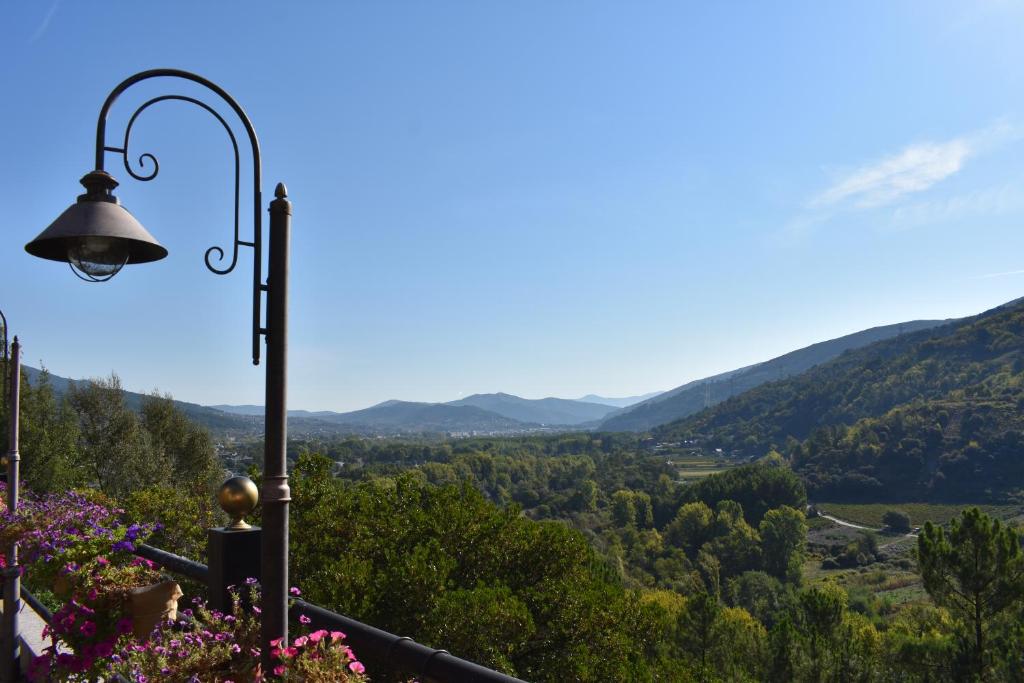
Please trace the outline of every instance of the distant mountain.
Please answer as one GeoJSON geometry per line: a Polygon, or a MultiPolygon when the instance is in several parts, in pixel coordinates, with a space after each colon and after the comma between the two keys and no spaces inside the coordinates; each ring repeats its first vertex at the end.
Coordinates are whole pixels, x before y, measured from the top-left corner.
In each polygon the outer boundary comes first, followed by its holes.
{"type": "Polygon", "coordinates": [[[830,499],[889,500],[939,499],[977,502],[1022,494],[1024,482],[1024,304],[1018,300],[978,315],[887,339],[848,352],[790,378],[764,384],[707,410],[658,428],[653,435],[660,440],[694,439],[703,446],[745,456],[763,455],[772,446],[785,454],[807,485],[810,494],[830,499]]]}
{"type": "Polygon", "coordinates": [[[796,375],[853,349],[861,348],[878,341],[933,328],[950,321],[932,320],[918,320],[904,323],[877,327],[812,345],[770,360],[688,383],[608,416],[597,428],[602,431],[645,431],[666,423],[686,417],[768,382],[776,381],[796,375]]]}
{"type": "MultiPolygon", "coordinates": [[[[234,405],[226,404],[218,404],[207,407],[231,414],[257,417],[262,418],[265,412],[264,406],[251,404],[234,405]]],[[[288,414],[289,418],[304,418],[319,419],[328,418],[342,414],[337,412],[329,411],[288,410],[288,414]]]]}
{"type": "MultiPolygon", "coordinates": [[[[506,434],[524,433],[539,430],[541,425],[517,420],[474,406],[387,401],[370,408],[346,413],[297,410],[289,411],[288,428],[291,435],[328,437],[355,434],[371,436],[383,435],[467,432],[506,434]]],[[[263,434],[263,405],[230,405],[204,406],[181,401],[173,402],[190,419],[219,435],[256,436],[263,434]]],[[[49,373],[49,383],[57,395],[66,394],[73,385],[88,380],[73,380],[49,373]]],[[[140,411],[145,395],[125,390],[125,403],[131,409],[140,411]]],[[[23,366],[31,383],[37,384],[42,371],[28,366],[23,366]]]]}
{"type": "Polygon", "coordinates": [[[664,392],[651,392],[644,395],[618,398],[611,398],[590,394],[575,400],[590,403],[596,403],[611,406],[618,408],[625,408],[655,397],[664,392]]]}
{"type": "Polygon", "coordinates": [[[412,402],[390,400],[366,409],[344,413],[332,413],[319,416],[318,420],[329,424],[348,426],[356,430],[392,433],[489,432],[505,433],[524,431],[540,426],[524,423],[475,406],[412,402]]]}
{"type": "MultiPolygon", "coordinates": [[[[527,399],[504,393],[478,394],[446,403],[432,403],[389,400],[366,409],[343,413],[323,411],[289,410],[289,425],[301,430],[324,431],[327,425],[348,426],[360,432],[372,431],[376,428],[405,432],[435,431],[512,431],[537,428],[541,426],[591,426],[616,409],[609,405],[557,398],[527,399]],[[480,411],[447,411],[443,408],[473,407],[480,411]]],[[[264,408],[259,405],[233,405],[222,404],[209,407],[233,415],[263,418],[264,408]]]]}
{"type": "Polygon", "coordinates": [[[615,409],[611,406],[588,402],[556,398],[526,399],[504,393],[478,394],[444,404],[450,406],[473,406],[520,422],[547,425],[576,426],[600,420],[615,409]]]}
{"type": "Polygon", "coordinates": [[[262,417],[264,414],[264,406],[260,405],[237,405],[220,404],[207,407],[227,413],[235,415],[257,416],[262,417]]]}

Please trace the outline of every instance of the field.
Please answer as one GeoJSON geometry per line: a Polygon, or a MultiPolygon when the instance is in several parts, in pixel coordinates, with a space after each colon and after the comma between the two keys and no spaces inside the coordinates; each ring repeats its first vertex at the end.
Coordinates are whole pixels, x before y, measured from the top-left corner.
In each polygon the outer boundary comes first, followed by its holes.
{"type": "Polygon", "coordinates": [[[670,457],[671,464],[677,468],[678,481],[682,483],[690,483],[695,480],[730,469],[736,465],[727,460],[717,458],[693,456],[670,457]]]}
{"type": "MultiPolygon", "coordinates": [[[[865,504],[820,502],[816,504],[819,510],[843,520],[874,528],[880,528],[884,526],[882,519],[885,513],[891,510],[901,510],[909,515],[912,526],[921,526],[927,521],[939,524],[945,524],[965,508],[974,507],[970,504],[939,504],[912,502],[896,503],[869,503],[865,504]]],[[[1009,519],[1021,513],[1021,507],[1017,505],[993,505],[981,504],[976,506],[991,516],[1001,519],[1009,519]]]]}

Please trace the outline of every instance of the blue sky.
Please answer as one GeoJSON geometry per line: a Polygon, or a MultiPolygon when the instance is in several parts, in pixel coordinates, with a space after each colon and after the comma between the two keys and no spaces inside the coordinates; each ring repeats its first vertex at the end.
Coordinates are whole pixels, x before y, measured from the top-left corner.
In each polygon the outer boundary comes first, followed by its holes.
{"type": "MultiPolygon", "coordinates": [[[[127,387],[203,403],[262,403],[263,373],[249,362],[250,269],[244,252],[237,273],[219,278],[204,270],[202,253],[230,239],[231,160],[224,132],[204,113],[177,102],[156,106],[139,120],[131,146],[159,157],[162,173],[152,184],[130,180],[113,154],[106,158],[124,204],[171,252],[159,264],[130,266],[106,285],[82,284],[65,267],[29,257],[21,248],[71,203],[92,163],[95,116],[109,89],[133,72],[160,66],[197,71],[223,86],[248,110],[263,145],[266,197],[284,180],[294,201],[290,406],[347,411],[388,399],[450,400],[469,393],[504,391],[528,397],[635,394],[669,387],[874,325],[973,314],[1024,294],[1024,5],[1009,2],[707,3],[654,2],[88,3],[39,1],[8,4],[0,30],[2,111],[0,181],[6,191],[5,248],[0,254],[0,306],[25,344],[26,361],[75,378],[119,373],[127,387]]],[[[126,93],[110,117],[110,137],[116,141],[133,104],[155,94],[197,94],[185,85],[169,83],[126,93]]]]}

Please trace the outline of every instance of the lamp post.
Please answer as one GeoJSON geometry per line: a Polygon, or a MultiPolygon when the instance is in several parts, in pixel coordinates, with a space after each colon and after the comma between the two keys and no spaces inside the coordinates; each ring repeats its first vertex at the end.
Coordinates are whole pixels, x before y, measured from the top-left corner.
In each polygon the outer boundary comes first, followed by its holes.
{"type": "MultiPolygon", "coordinates": [[[[4,363],[4,395],[9,411],[8,450],[4,458],[6,462],[7,505],[8,513],[14,513],[18,507],[19,479],[20,355],[20,344],[16,336],[8,352],[8,337],[7,320],[0,310],[0,323],[3,327],[0,341],[4,363]]],[[[17,544],[13,543],[3,550],[6,556],[6,566],[3,571],[3,588],[2,659],[0,663],[0,680],[7,682],[18,680],[18,614],[20,610],[20,571],[18,567],[17,544]]]]}
{"type": "Polygon", "coordinates": [[[134,74],[115,87],[101,107],[97,125],[94,169],[80,180],[87,191],[25,248],[30,254],[43,258],[68,263],[77,276],[88,281],[105,281],[116,275],[124,265],[160,260],[168,253],[119,202],[112,192],[119,183],[104,170],[105,153],[121,154],[126,173],[139,181],[151,181],[159,172],[158,160],[149,152],[138,156],[138,173],[129,162],[130,133],[139,115],[153,105],[165,101],[183,101],[200,107],[215,117],[227,133],[234,151],[234,239],[229,260],[221,246],[210,247],[205,254],[206,268],[219,275],[230,273],[237,263],[239,246],[253,249],[252,364],[260,364],[260,335],[267,344],[265,411],[265,452],[261,497],[263,504],[263,535],[261,567],[262,599],[261,650],[264,671],[271,671],[269,641],[287,635],[288,567],[288,506],[290,499],[286,466],[286,395],[287,295],[291,206],[284,185],[278,183],[270,208],[268,278],[262,281],[261,162],[259,143],[250,120],[238,103],[222,88],[197,74],[173,69],[157,69],[134,74]],[[242,240],[239,231],[240,156],[237,140],[231,126],[215,108],[196,98],[171,93],[149,99],[138,107],[126,124],[122,146],[109,146],[106,140],[107,115],[117,98],[134,84],[156,78],[189,81],[210,91],[232,110],[246,132],[252,153],[253,239],[242,240]],[[261,324],[261,304],[263,293],[267,295],[266,325],[261,324]]]}

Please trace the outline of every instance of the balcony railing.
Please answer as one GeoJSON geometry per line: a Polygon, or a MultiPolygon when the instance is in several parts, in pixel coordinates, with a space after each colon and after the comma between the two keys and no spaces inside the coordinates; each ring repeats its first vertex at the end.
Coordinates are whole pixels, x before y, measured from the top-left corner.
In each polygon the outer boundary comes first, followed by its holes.
{"type": "MultiPolygon", "coordinates": [[[[522,680],[457,657],[442,649],[435,649],[416,642],[412,638],[398,636],[301,600],[293,600],[290,615],[297,619],[303,615],[309,618],[311,627],[344,631],[348,643],[362,660],[375,664],[375,668],[387,667],[389,673],[411,675],[424,682],[433,681],[440,683],[525,683],[522,680]]],[[[222,594],[227,587],[220,584],[208,566],[152,546],[138,545],[135,554],[158,564],[166,571],[183,576],[206,586],[210,596],[222,594]]],[[[53,614],[23,585],[20,592],[23,600],[48,624],[52,622],[53,614]]]]}

